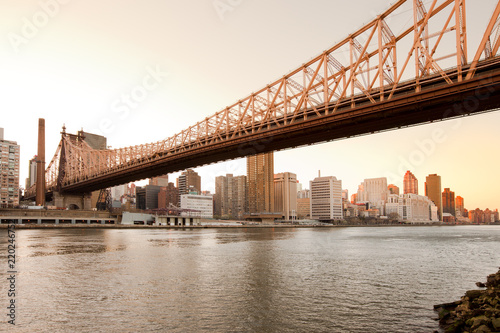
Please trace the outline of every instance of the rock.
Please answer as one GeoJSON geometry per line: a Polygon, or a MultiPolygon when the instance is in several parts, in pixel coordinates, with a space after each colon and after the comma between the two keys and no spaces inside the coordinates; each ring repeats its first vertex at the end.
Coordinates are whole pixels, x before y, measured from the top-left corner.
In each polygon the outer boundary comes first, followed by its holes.
{"type": "Polygon", "coordinates": [[[470,290],[466,292],[465,296],[469,298],[471,301],[477,298],[482,295],[483,291],[479,290],[470,290]]]}
{"type": "Polygon", "coordinates": [[[483,283],[481,282],[476,282],[476,286],[481,288],[485,288],[487,286],[483,283]]]}
{"type": "Polygon", "coordinates": [[[496,330],[500,330],[500,318],[493,318],[492,321],[493,328],[496,330]]]}
{"type": "Polygon", "coordinates": [[[477,333],[484,333],[491,332],[490,328],[486,325],[481,325],[481,326],[477,328],[478,329],[474,331],[477,333]]]}

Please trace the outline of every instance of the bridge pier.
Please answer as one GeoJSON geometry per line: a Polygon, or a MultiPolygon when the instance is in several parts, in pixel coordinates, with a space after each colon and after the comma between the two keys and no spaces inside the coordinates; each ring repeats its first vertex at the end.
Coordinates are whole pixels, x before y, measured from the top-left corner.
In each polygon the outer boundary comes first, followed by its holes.
{"type": "Polygon", "coordinates": [[[54,192],[54,204],[56,207],[72,209],[88,210],[92,210],[91,199],[91,193],[75,194],[71,194],[56,192],[54,192]]]}

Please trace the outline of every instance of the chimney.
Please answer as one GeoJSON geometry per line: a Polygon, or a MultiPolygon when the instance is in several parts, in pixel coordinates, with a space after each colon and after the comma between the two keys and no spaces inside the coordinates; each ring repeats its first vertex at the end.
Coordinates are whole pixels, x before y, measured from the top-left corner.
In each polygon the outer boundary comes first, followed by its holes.
{"type": "Polygon", "coordinates": [[[43,118],[39,118],[38,133],[38,144],[37,165],[36,198],[36,206],[45,206],[45,121],[43,118]]]}

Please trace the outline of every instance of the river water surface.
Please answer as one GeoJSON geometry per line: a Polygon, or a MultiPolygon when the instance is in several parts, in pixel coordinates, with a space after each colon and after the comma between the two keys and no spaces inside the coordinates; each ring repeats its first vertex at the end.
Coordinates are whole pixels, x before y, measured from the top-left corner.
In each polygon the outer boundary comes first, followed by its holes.
{"type": "Polygon", "coordinates": [[[500,226],[452,226],[446,227],[404,227],[223,229],[172,230],[164,229],[80,229],[16,230],[16,325],[14,330],[7,322],[7,231],[0,230],[1,312],[0,331],[25,332],[353,332],[432,332],[438,329],[433,305],[458,300],[468,289],[477,289],[474,282],[485,281],[487,275],[496,272],[500,263],[500,226]]]}

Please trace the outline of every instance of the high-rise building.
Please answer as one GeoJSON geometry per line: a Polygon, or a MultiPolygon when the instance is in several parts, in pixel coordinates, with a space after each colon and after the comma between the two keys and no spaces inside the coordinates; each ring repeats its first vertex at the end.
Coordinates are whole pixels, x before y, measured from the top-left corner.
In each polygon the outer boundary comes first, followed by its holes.
{"type": "Polygon", "coordinates": [[[298,199],[305,198],[310,198],[310,190],[306,189],[305,190],[301,190],[297,192],[297,197],[298,199]]]}
{"type": "Polygon", "coordinates": [[[192,193],[199,194],[201,193],[201,178],[198,173],[191,169],[189,169],[181,173],[181,174],[177,180],[177,186],[180,195],[188,194],[192,193]]]}
{"type": "Polygon", "coordinates": [[[342,184],[341,180],[337,180],[336,177],[331,176],[329,177],[318,177],[310,182],[311,197],[310,204],[311,218],[319,220],[339,220],[343,219],[342,190],[342,184]]]}
{"type": "Polygon", "coordinates": [[[247,157],[247,177],[248,199],[248,212],[253,213],[274,212],[274,165],[273,152],[270,152],[247,157]]]}
{"type": "Polygon", "coordinates": [[[379,209],[380,213],[383,213],[388,194],[387,178],[383,177],[379,178],[365,179],[358,188],[357,203],[369,203],[370,207],[379,209]]]}
{"type": "Polygon", "coordinates": [[[20,150],[20,146],[14,141],[4,140],[3,132],[3,128],[0,128],[0,208],[13,208],[19,205],[19,172],[20,150]]]}
{"type": "Polygon", "coordinates": [[[157,176],[159,177],[154,177],[150,178],[149,183],[149,185],[161,186],[164,187],[168,186],[169,182],[168,173],[167,175],[157,176]]]}
{"type": "Polygon", "coordinates": [[[285,220],[289,220],[297,216],[297,178],[296,174],[289,172],[283,172],[285,173],[274,174],[274,210],[277,212],[282,212],[285,220]]]}
{"type": "Polygon", "coordinates": [[[153,185],[147,185],[143,187],[136,187],[136,204],[138,209],[149,210],[158,208],[158,195],[160,191],[161,187],[153,185]]]}
{"type": "Polygon", "coordinates": [[[215,178],[215,184],[214,207],[214,216],[221,218],[228,218],[232,217],[232,212],[233,190],[232,191],[233,183],[233,174],[226,174],[226,176],[219,176],[215,178]]]}
{"type": "Polygon", "coordinates": [[[389,194],[392,194],[399,195],[400,193],[399,187],[393,184],[390,184],[389,186],[388,184],[388,188],[389,194]]]}
{"type": "Polygon", "coordinates": [[[455,200],[455,208],[458,213],[456,213],[460,216],[465,217],[465,212],[464,201],[463,197],[459,196],[457,196],[455,200]]]}
{"type": "Polygon", "coordinates": [[[342,189],[342,199],[345,201],[349,201],[349,198],[348,189],[344,189],[343,191],[342,189]]]}
{"type": "Polygon", "coordinates": [[[171,182],[169,182],[166,186],[162,186],[159,193],[158,194],[158,208],[165,209],[171,208],[174,207],[179,207],[180,198],[179,195],[179,191],[177,187],[171,182]]]}
{"type": "Polygon", "coordinates": [[[450,191],[450,188],[445,188],[443,192],[442,193],[442,209],[443,213],[448,213],[454,216],[456,215],[455,208],[455,193],[452,191],[450,191]]]}
{"type": "Polygon", "coordinates": [[[247,210],[246,206],[247,198],[247,188],[246,176],[238,176],[234,177],[231,173],[224,176],[216,177],[215,182],[214,209],[214,215],[220,217],[227,218],[240,219],[247,210]]]}
{"type": "Polygon", "coordinates": [[[442,221],[443,212],[441,184],[441,177],[436,174],[431,174],[426,177],[425,188],[425,195],[434,202],[438,209],[438,216],[440,221],[442,221]]]}
{"type": "Polygon", "coordinates": [[[416,177],[408,170],[404,176],[404,194],[417,194],[418,196],[418,181],[416,177]]]}
{"type": "Polygon", "coordinates": [[[32,186],[36,183],[37,169],[37,156],[35,155],[29,162],[29,169],[28,180],[26,184],[26,189],[27,189],[32,186]]]}

